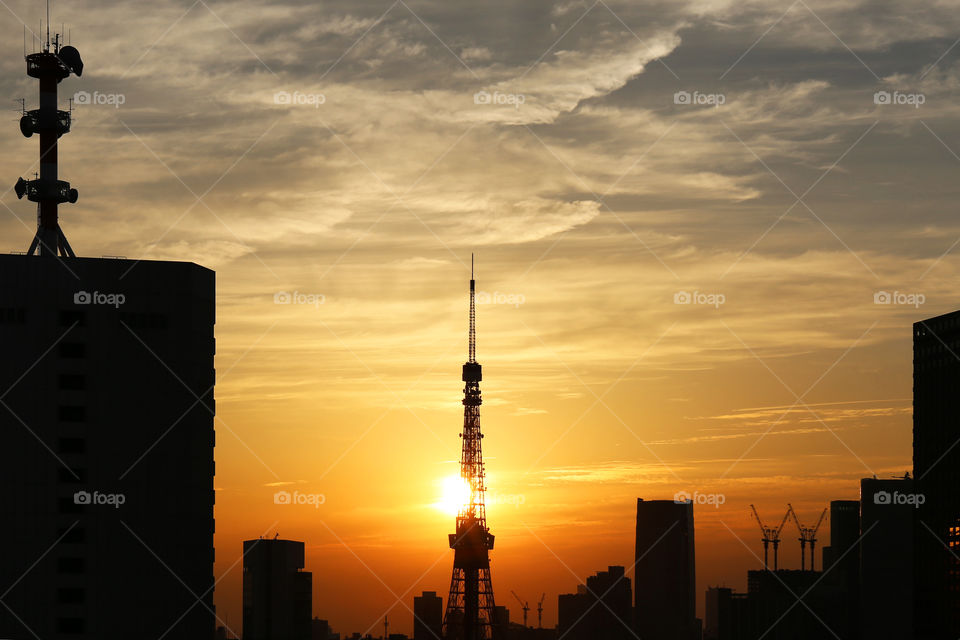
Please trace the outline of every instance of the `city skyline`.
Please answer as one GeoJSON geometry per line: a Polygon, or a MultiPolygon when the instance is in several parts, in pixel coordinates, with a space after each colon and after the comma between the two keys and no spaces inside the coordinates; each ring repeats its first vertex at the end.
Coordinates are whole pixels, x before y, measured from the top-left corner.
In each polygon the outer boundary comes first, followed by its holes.
{"type": "MultiPolygon", "coordinates": [[[[464,291],[472,251],[477,253],[479,347],[487,373],[483,418],[488,478],[487,512],[498,536],[492,571],[499,604],[516,609],[510,590],[531,601],[547,592],[544,623],[556,624],[556,596],[604,567],[633,564],[635,501],[687,495],[697,501],[697,615],[707,586],[745,587],[745,571],[762,567],[762,549],[749,505],[774,524],[790,502],[804,524],[812,523],[831,500],[857,499],[860,478],[901,476],[911,469],[911,324],[955,310],[960,227],[952,213],[960,137],[956,124],[960,19],[949,3],[909,13],[873,2],[697,3],[558,2],[520,9],[507,3],[454,8],[437,2],[304,3],[287,0],[262,7],[236,2],[159,2],[149,15],[123,3],[56,2],[51,17],[83,53],[88,71],[61,86],[61,110],[73,96],[76,129],[61,140],[63,175],[82,190],[78,203],[62,208],[60,223],[77,255],[194,262],[217,272],[216,608],[231,623],[241,620],[240,541],[275,535],[306,542],[306,565],[314,571],[313,611],[339,630],[378,630],[387,611],[392,628],[406,633],[412,596],[426,590],[446,595],[452,553],[445,543],[457,498],[464,291]]],[[[36,141],[23,139],[12,119],[0,132],[0,174],[8,178],[0,223],[7,251],[26,251],[35,231],[34,210],[12,191],[16,176],[33,176],[36,141]]],[[[42,4],[18,0],[1,7],[0,86],[9,97],[35,100],[35,85],[23,74],[21,31],[38,32],[42,4]]],[[[789,522],[779,566],[798,568],[799,552],[789,522]]]]}

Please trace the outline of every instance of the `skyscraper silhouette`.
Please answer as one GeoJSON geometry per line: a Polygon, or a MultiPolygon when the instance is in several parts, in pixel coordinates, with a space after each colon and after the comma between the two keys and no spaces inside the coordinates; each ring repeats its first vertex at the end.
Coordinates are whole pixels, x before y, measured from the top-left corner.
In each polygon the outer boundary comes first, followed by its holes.
{"type": "Polygon", "coordinates": [[[303,571],[305,563],[304,542],[276,539],[257,539],[243,541],[243,640],[311,640],[312,630],[312,573],[303,571]]]}
{"type": "Polygon", "coordinates": [[[637,510],[635,557],[635,615],[638,635],[644,640],[693,640],[699,637],[700,623],[695,616],[695,571],[693,503],[689,501],[679,502],[672,500],[649,500],[637,499],[637,510]]]}
{"type": "Polygon", "coordinates": [[[414,603],[413,612],[414,616],[413,625],[413,640],[441,640],[442,636],[443,604],[442,598],[433,591],[424,591],[422,595],[414,597],[414,603]]]}
{"type": "Polygon", "coordinates": [[[214,434],[214,272],[188,263],[0,255],[0,453],[0,548],[5,549],[0,576],[6,607],[0,607],[0,638],[68,638],[110,640],[164,635],[188,640],[208,640],[213,632],[214,434]]]}
{"type": "Polygon", "coordinates": [[[956,555],[960,545],[960,425],[960,413],[960,310],[915,323],[913,329],[914,356],[913,453],[915,488],[925,499],[917,511],[915,534],[915,632],[918,639],[960,638],[960,561],[956,555]]]}
{"type": "Polygon", "coordinates": [[[480,414],[481,396],[479,384],[482,378],[481,365],[475,359],[475,281],[471,272],[469,296],[469,321],[468,360],[462,367],[462,379],[465,383],[463,400],[464,414],[460,476],[469,488],[469,497],[466,504],[461,505],[456,520],[456,532],[449,535],[449,545],[454,551],[454,564],[444,623],[447,640],[477,640],[503,637],[494,615],[495,605],[491,579],[489,552],[494,547],[494,537],[487,527],[485,509],[485,476],[481,443],[480,414]]]}

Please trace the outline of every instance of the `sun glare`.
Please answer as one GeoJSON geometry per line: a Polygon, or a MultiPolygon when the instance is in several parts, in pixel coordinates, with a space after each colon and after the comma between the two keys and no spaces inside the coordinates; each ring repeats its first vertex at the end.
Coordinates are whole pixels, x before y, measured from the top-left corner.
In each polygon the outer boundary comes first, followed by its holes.
{"type": "Polygon", "coordinates": [[[463,478],[458,475],[451,475],[442,479],[441,484],[441,495],[439,500],[434,506],[448,515],[456,515],[462,506],[468,504],[470,497],[470,486],[463,478]]]}

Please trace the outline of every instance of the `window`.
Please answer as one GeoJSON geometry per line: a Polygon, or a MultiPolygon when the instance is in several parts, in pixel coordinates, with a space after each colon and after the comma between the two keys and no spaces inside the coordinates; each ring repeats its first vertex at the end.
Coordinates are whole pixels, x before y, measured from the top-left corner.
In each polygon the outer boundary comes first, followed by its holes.
{"type": "Polygon", "coordinates": [[[82,390],[86,388],[86,376],[79,374],[60,374],[58,378],[58,385],[61,390],[82,390]]]}
{"type": "Polygon", "coordinates": [[[85,344],[73,342],[61,342],[59,345],[59,356],[62,358],[84,358],[86,353],[85,344]]]}
{"type": "Polygon", "coordinates": [[[75,557],[63,557],[58,559],[57,568],[58,573],[65,574],[76,574],[83,573],[85,568],[85,563],[83,558],[75,557]]]}
{"type": "Polygon", "coordinates": [[[75,617],[63,617],[61,618],[57,618],[57,629],[58,633],[69,634],[83,634],[85,628],[84,619],[75,617]]]}
{"type": "Polygon", "coordinates": [[[74,326],[78,327],[82,327],[86,326],[86,314],[84,311],[62,310],[59,317],[60,325],[66,327],[74,326]]]}
{"type": "Polygon", "coordinates": [[[68,468],[61,466],[58,469],[58,482],[63,483],[78,483],[86,481],[86,470],[81,468],[68,468]]]}
{"type": "Polygon", "coordinates": [[[84,438],[66,437],[59,439],[58,448],[60,453],[84,453],[86,449],[86,442],[84,438]]]}
{"type": "Polygon", "coordinates": [[[65,422],[83,422],[86,416],[85,407],[73,405],[62,405],[58,407],[58,416],[60,421],[65,422]]]}
{"type": "Polygon", "coordinates": [[[82,604],[85,600],[85,591],[81,588],[59,588],[57,592],[57,601],[61,604],[82,604]]]}
{"type": "Polygon", "coordinates": [[[72,544],[78,544],[86,542],[86,533],[84,528],[80,526],[74,526],[73,528],[63,527],[58,530],[58,536],[63,536],[60,540],[61,543],[72,544]]]}

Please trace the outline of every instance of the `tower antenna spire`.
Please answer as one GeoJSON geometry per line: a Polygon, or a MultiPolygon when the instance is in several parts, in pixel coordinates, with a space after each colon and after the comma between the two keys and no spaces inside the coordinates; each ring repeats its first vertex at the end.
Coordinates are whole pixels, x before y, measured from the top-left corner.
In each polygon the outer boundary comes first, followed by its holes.
{"type": "Polygon", "coordinates": [[[471,253],[471,277],[470,282],[469,321],[468,362],[472,363],[476,362],[476,338],[475,315],[475,290],[474,267],[474,255],[471,253]]]}

